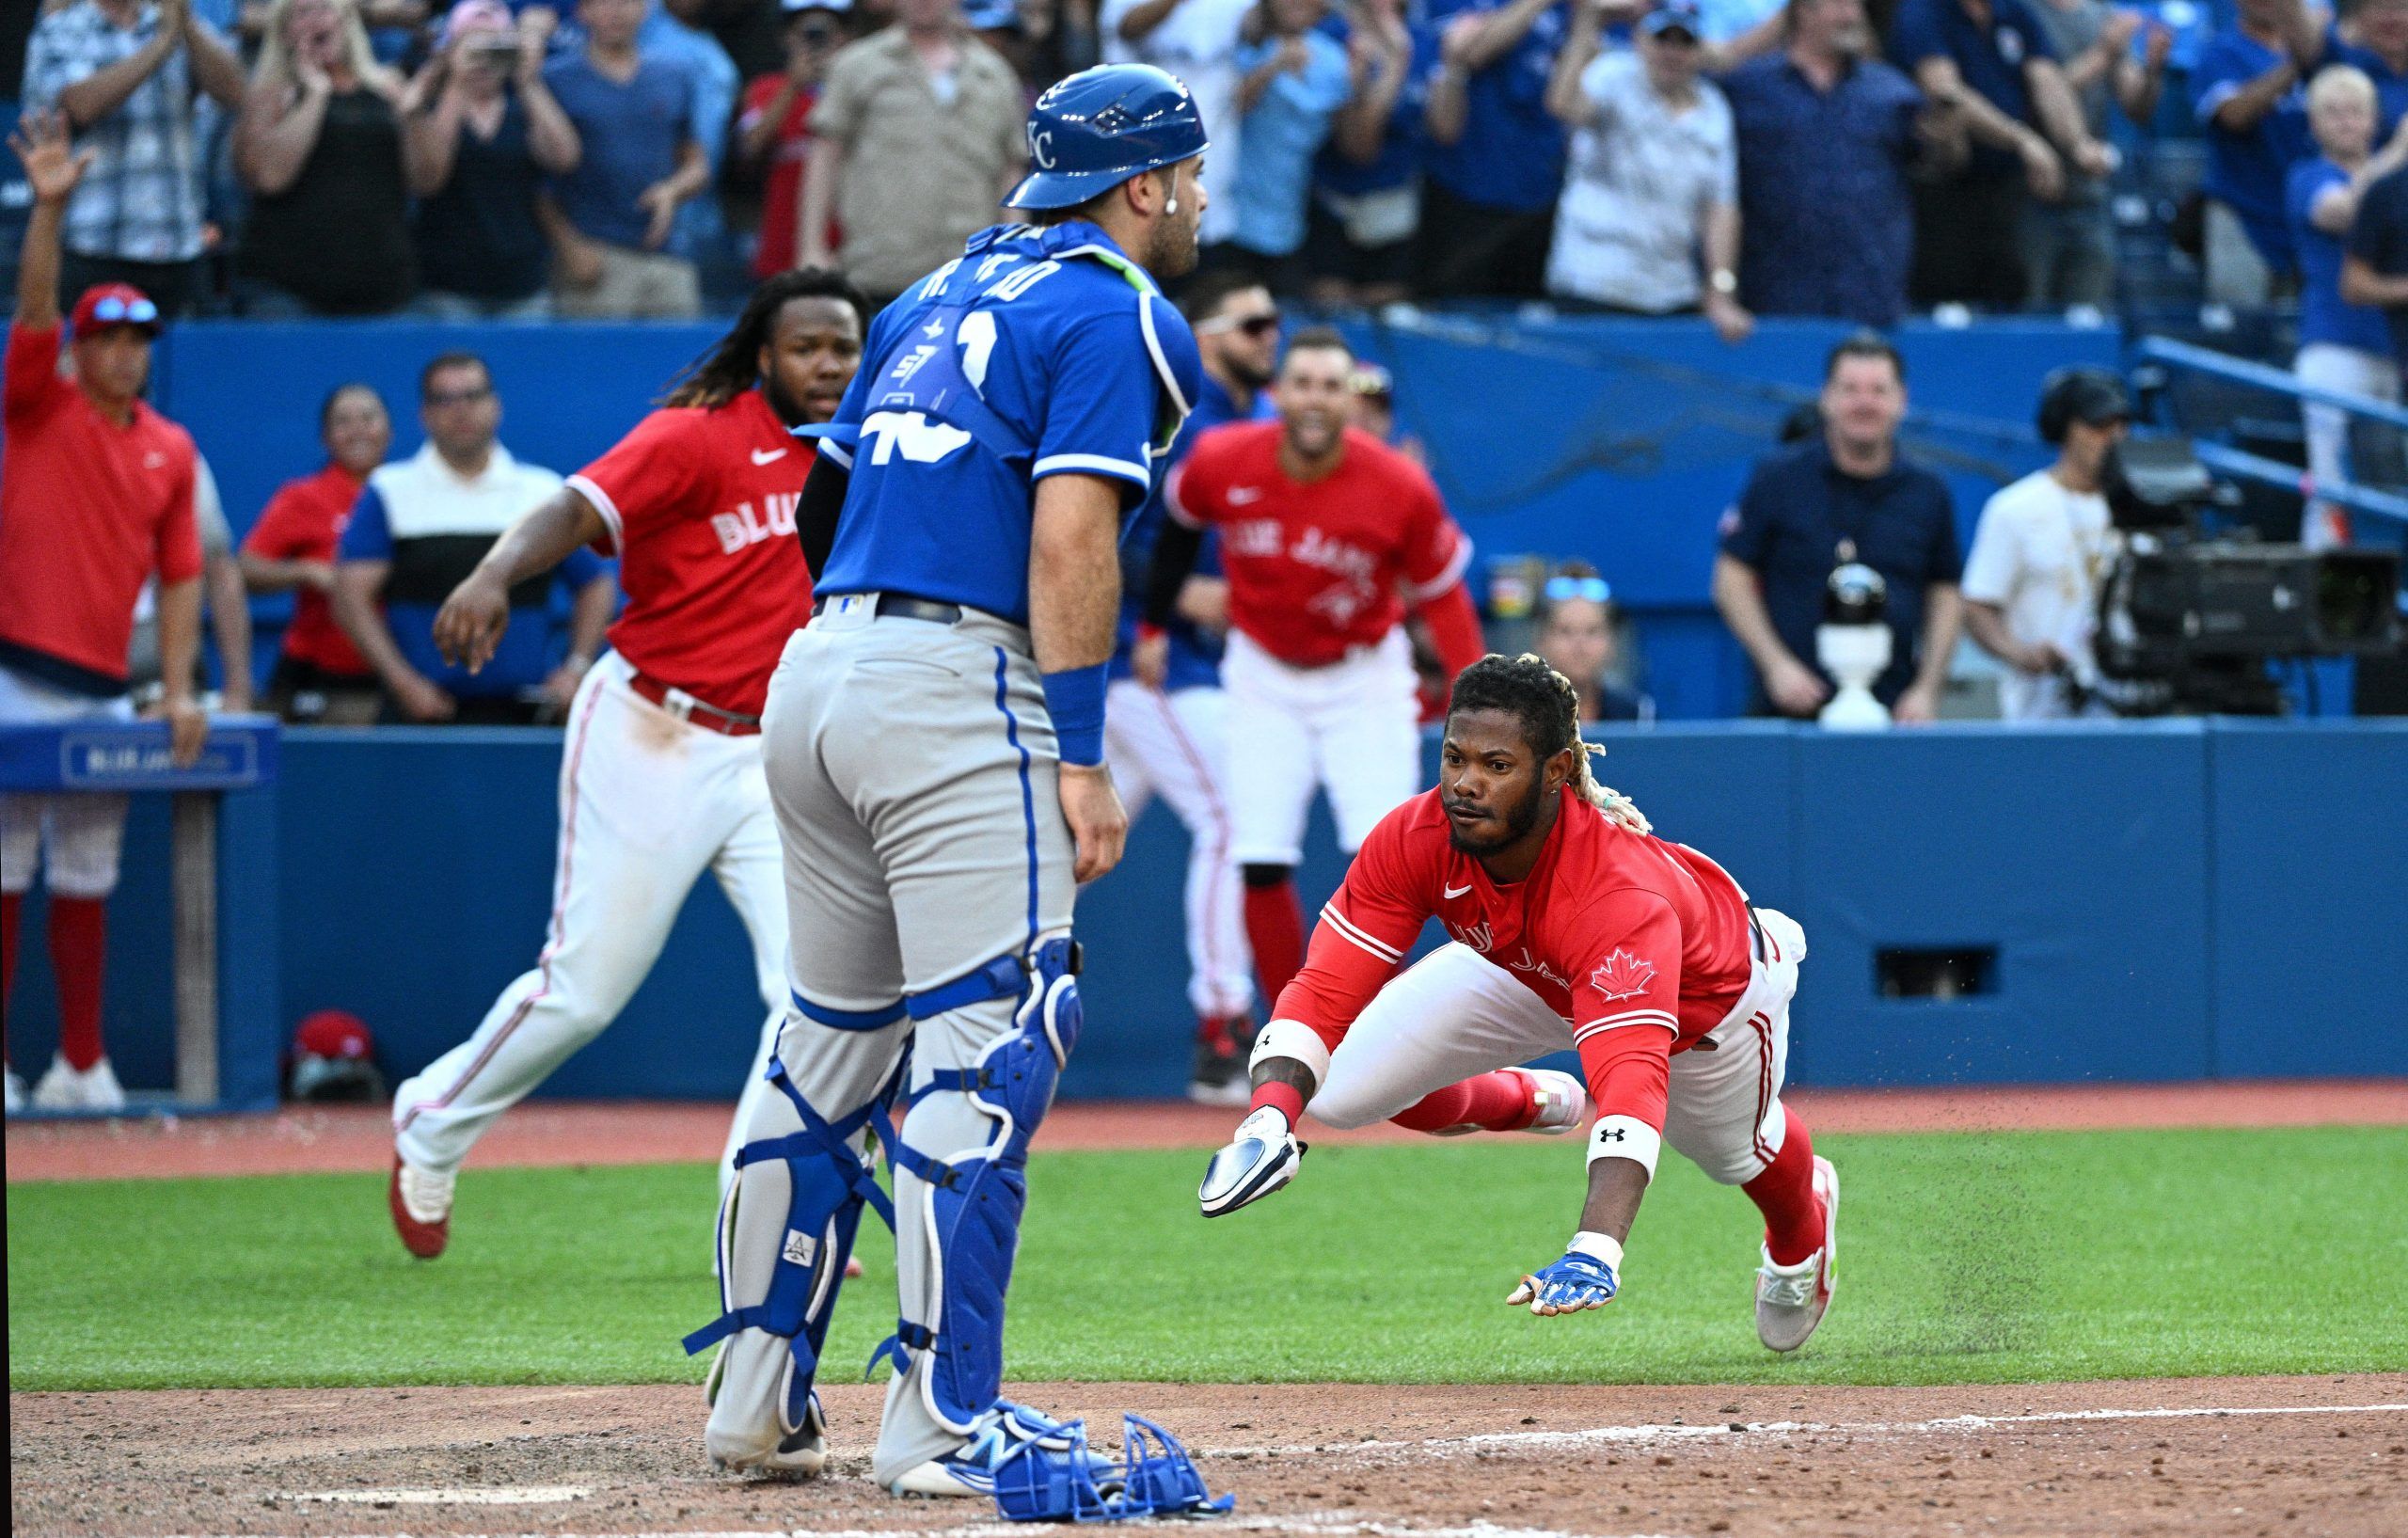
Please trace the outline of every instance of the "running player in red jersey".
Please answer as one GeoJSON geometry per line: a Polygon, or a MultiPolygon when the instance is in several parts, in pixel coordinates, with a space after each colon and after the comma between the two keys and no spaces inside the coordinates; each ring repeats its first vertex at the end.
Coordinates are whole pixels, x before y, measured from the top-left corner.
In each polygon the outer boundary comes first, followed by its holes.
{"type": "Polygon", "coordinates": [[[1167,647],[1158,628],[1173,613],[1206,525],[1221,531],[1230,632],[1223,673],[1229,717],[1245,743],[1227,763],[1232,859],[1244,871],[1244,920],[1266,998],[1276,998],[1301,964],[1305,932],[1291,878],[1315,787],[1326,787],[1341,847],[1354,852],[1381,817],[1415,793],[1420,780],[1420,701],[1403,621],[1408,606],[1426,620],[1450,677],[1481,654],[1479,617],[1462,580],[1472,547],[1422,468],[1351,424],[1353,354],[1338,331],[1318,327],[1296,335],[1275,378],[1278,421],[1233,423],[1204,433],[1165,485],[1168,519],[1157,543],[1144,630],[1133,659],[1141,680],[1159,686],[1167,647]]]}
{"type": "Polygon", "coordinates": [[[1587,1201],[1565,1256],[1524,1276],[1508,1300],[1545,1316],[1602,1307],[1620,1287],[1624,1245],[1666,1140],[1719,1182],[1741,1185],[1766,1221],[1755,1298],[1759,1339],[1774,1351],[1796,1350],[1819,1324],[1831,1295],[1838,1184],[1830,1162],[1814,1155],[1806,1125],[1781,1102],[1790,1004],[1806,947],[1799,927],[1780,912],[1752,907],[1731,877],[1701,852],[1656,837],[1631,801],[1593,781],[1576,725],[1577,691],[1539,658],[1488,656],[1457,678],[1448,718],[1439,785],[1391,812],[1367,840],[1253,1053],[1254,1108],[1210,1166],[1198,1195],[1206,1216],[1234,1211],[1292,1180],[1304,1152],[1293,1129],[1304,1112],[1340,1129],[1389,1118],[1420,1132],[1561,1131],[1598,1112],[1589,1142],[1587,1201]],[[1565,1048],[1577,1050],[1586,1080],[1510,1066],[1565,1048]],[[1398,975],[1426,919],[1435,916],[1453,940],[1398,975]]]}
{"type": "Polygon", "coordinates": [[[796,536],[795,511],[816,451],[791,429],[832,418],[858,364],[868,311],[859,293],[835,274],[790,271],[762,284],[731,331],[631,433],[506,532],[438,612],[434,637],[448,658],[475,669],[490,658],[508,621],[509,588],[553,567],[581,544],[618,557],[627,604],[608,633],[613,651],[593,665],[572,704],[563,756],[555,905],[538,965],[507,987],[472,1036],[399,1087],[390,1214],[406,1247],[427,1259],[445,1248],[456,1172],[481,1133],[614,1019],[648,973],[696,880],[712,871],[750,934],[767,1019],[735,1122],[740,1129],[785,1009],[788,931],[782,851],[762,764],[759,719],[770,676],[789,638],[809,622],[812,582],[796,536]]]}

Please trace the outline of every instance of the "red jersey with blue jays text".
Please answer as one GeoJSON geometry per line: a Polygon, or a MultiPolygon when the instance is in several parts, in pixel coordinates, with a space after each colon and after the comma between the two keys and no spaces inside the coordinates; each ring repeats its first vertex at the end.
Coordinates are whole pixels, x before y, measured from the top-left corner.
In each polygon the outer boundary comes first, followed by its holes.
{"type": "Polygon", "coordinates": [[[813,584],[796,535],[796,510],[816,453],[810,441],[795,438],[757,388],[715,408],[675,407],[655,410],[603,456],[568,479],[610,525],[610,537],[596,547],[618,557],[626,604],[608,633],[611,643],[639,672],[724,711],[757,717],[765,705],[768,681],[790,635],[809,622],[813,584]]]}
{"type": "Polygon", "coordinates": [[[1275,1014],[1312,1027],[1333,1049],[1383,986],[1399,971],[1428,918],[1438,917],[1450,936],[1506,971],[1566,1021],[1600,1116],[1627,1114],[1661,1130],[1670,1054],[1687,1050],[1728,1017],[1751,979],[1752,943],[1746,895],[1714,861],[1684,846],[1624,828],[1567,787],[1539,859],[1527,879],[1506,886],[1494,882],[1479,861],[1455,849],[1436,789],[1401,804],[1373,829],[1314,931],[1304,969],[1281,994],[1275,1014]]]}
{"type": "Polygon", "coordinates": [[[1356,648],[1377,644],[1402,621],[1407,602],[1417,606],[1454,587],[1469,563],[1471,543],[1449,514],[1426,470],[1366,433],[1347,428],[1339,465],[1326,478],[1304,484],[1290,479],[1279,463],[1282,423],[1248,421],[1224,425],[1202,434],[1166,484],[1166,511],[1189,527],[1219,529],[1231,625],[1271,655],[1296,667],[1327,667],[1356,648]]]}

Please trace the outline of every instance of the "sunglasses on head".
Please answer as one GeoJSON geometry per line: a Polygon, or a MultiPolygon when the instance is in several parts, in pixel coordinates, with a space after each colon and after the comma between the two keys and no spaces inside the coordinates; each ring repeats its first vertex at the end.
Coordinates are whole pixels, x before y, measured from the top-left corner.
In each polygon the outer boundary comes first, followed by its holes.
{"type": "Polygon", "coordinates": [[[1608,603],[1610,596],[1610,586],[1603,578],[1559,575],[1548,579],[1544,589],[1545,597],[1551,602],[1583,599],[1601,604],[1608,603]]]}
{"type": "Polygon", "coordinates": [[[98,300],[93,307],[92,319],[99,324],[129,324],[140,325],[155,325],[159,319],[159,310],[153,302],[146,298],[130,300],[119,295],[108,295],[98,300]]]}
{"type": "Polygon", "coordinates": [[[1196,328],[1204,333],[1218,333],[1236,330],[1252,339],[1259,340],[1276,334],[1281,325],[1282,316],[1275,310],[1268,313],[1241,317],[1218,317],[1196,328]]]}

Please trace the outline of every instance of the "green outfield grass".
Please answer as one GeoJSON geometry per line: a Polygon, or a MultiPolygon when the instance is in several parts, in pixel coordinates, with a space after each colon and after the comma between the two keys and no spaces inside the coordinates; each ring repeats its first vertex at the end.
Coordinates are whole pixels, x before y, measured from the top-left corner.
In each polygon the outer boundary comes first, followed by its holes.
{"type": "MultiPolygon", "coordinates": [[[[1749,1299],[1758,1229],[1742,1194],[1713,1186],[1670,1153],[1633,1237],[1624,1295],[1602,1314],[1543,1322],[1500,1302],[1519,1272],[1557,1254],[1577,1211],[1579,1142],[1503,1138],[1314,1151],[1298,1184],[1255,1209],[1208,1224],[1192,1204],[1204,1157],[1194,1153],[1069,1153],[1038,1157],[1007,1345],[1014,1377],[1219,1381],[1920,1383],[2408,1369],[2408,1129],[1829,1137],[1845,1188],[1841,1293],[1823,1333],[1798,1357],[1777,1359],[1754,1342],[1749,1299]]],[[[711,1173],[685,1165],[467,1173],[451,1254],[432,1264],[410,1261],[388,1230],[382,1176],[308,1176],[9,1186],[8,1311],[11,1388],[700,1381],[675,1340],[716,1312],[708,1269],[711,1173]]],[[[849,1375],[892,1325],[892,1248],[871,1219],[866,1279],[848,1286],[830,1346],[830,1373],[849,1375]]]]}

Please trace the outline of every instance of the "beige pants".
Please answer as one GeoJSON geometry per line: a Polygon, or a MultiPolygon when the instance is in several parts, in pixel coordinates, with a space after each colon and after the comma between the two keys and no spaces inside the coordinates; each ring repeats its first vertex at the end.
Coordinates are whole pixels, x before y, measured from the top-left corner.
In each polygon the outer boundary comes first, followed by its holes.
{"type": "Polygon", "coordinates": [[[594,243],[603,262],[600,281],[586,289],[573,288],[555,275],[556,310],[561,317],[582,319],[689,319],[700,316],[701,303],[696,269],[690,262],[672,256],[594,243]]]}

